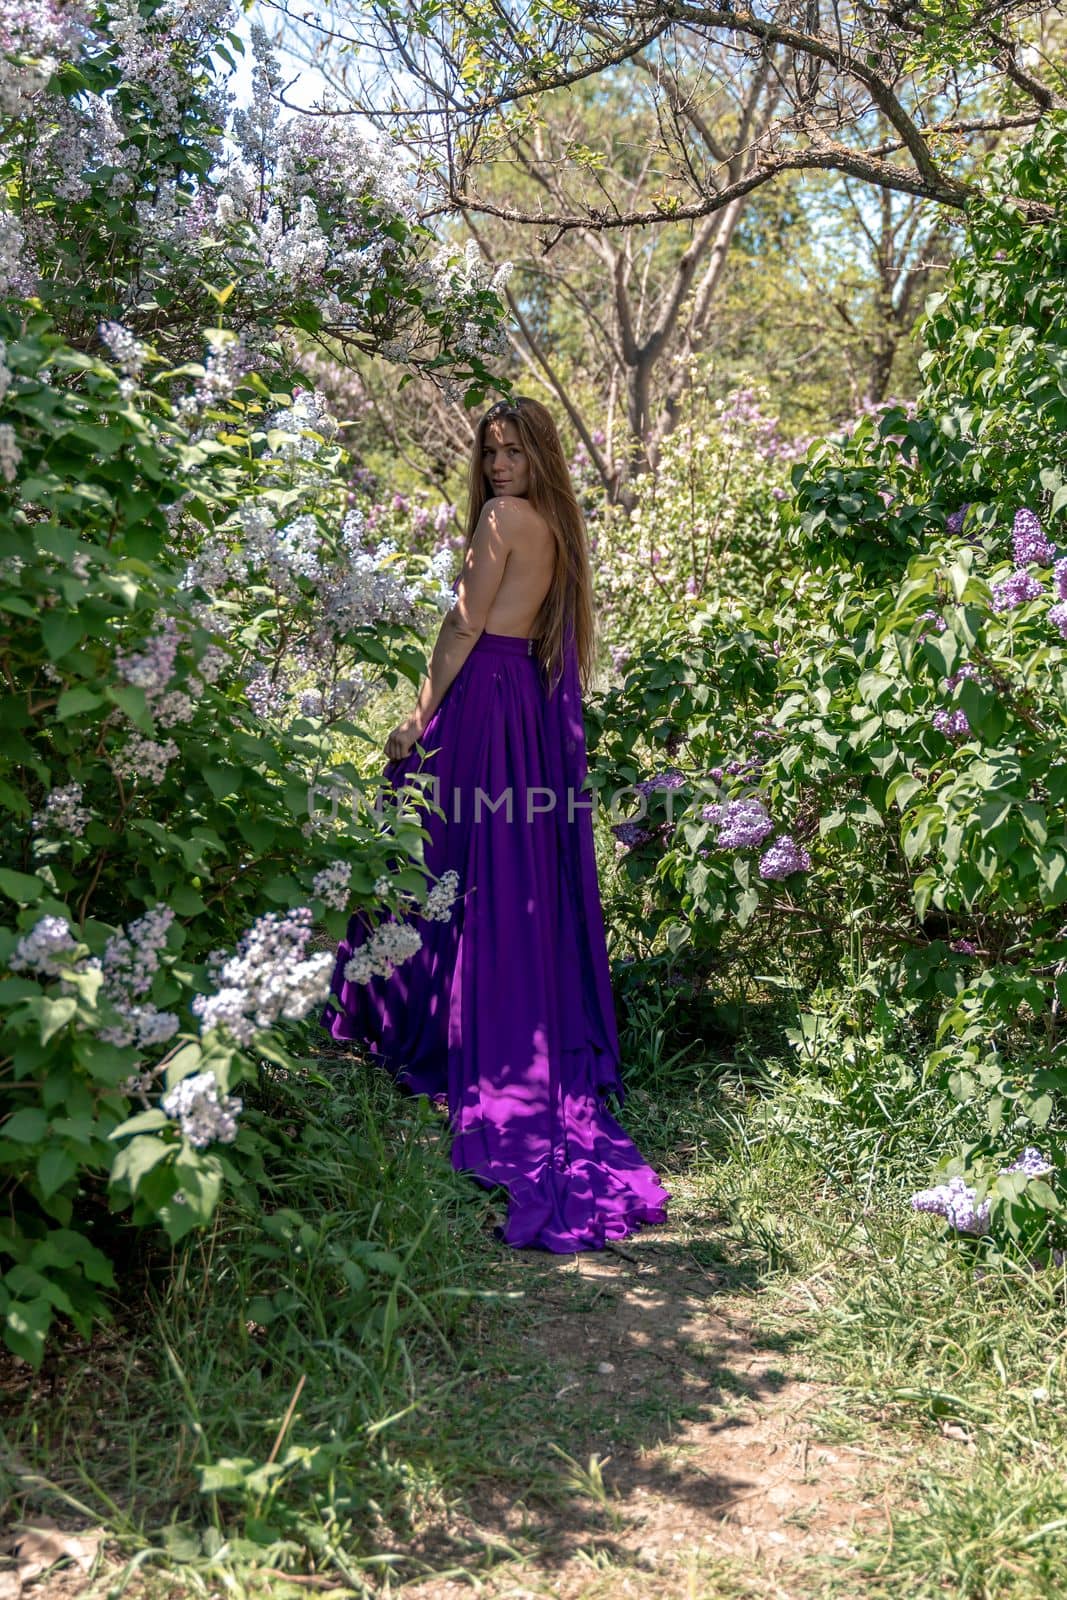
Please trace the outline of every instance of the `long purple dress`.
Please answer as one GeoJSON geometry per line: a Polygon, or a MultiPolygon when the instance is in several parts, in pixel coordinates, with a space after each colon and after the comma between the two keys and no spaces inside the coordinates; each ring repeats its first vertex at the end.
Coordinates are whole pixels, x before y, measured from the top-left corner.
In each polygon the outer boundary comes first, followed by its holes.
{"type": "Polygon", "coordinates": [[[341,942],[322,1022],[336,1039],[360,1041],[409,1091],[447,1100],[453,1134],[452,1165],[487,1186],[503,1185],[511,1203],[502,1236],[509,1244],[566,1252],[598,1247],[666,1217],[667,1193],[605,1104],[609,1091],[621,1097],[620,1058],[596,869],[590,795],[581,793],[587,760],[576,647],[569,635],[562,679],[550,695],[531,639],[482,632],[419,741],[429,753],[423,762],[417,751],[385,765],[385,783],[399,790],[409,772],[433,776],[442,816],[424,811],[426,866],[437,877],[452,868],[460,879],[450,921],[415,918],[423,947],[384,978],[347,982],[344,968],[367,934],[358,914],[341,942]]]}

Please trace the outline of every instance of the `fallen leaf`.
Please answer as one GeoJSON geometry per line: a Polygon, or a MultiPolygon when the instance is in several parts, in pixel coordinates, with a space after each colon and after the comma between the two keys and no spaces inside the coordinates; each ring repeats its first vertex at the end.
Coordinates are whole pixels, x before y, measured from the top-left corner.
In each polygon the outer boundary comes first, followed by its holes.
{"type": "Polygon", "coordinates": [[[84,1572],[88,1573],[92,1567],[99,1547],[104,1537],[104,1529],[91,1529],[76,1533],[65,1532],[49,1518],[39,1517],[33,1524],[19,1524],[13,1544],[13,1552],[19,1564],[18,1575],[22,1584],[27,1584],[61,1560],[71,1560],[84,1572]]]}

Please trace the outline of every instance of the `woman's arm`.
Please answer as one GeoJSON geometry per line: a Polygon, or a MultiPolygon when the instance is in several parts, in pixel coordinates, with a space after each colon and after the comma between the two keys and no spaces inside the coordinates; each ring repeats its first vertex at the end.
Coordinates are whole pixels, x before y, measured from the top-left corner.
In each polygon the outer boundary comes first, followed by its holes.
{"type": "Polygon", "coordinates": [[[500,587],[511,545],[515,511],[500,500],[489,500],[483,508],[468,549],[451,610],[444,617],[432,652],[427,675],[420,688],[414,712],[390,734],[384,749],[390,760],[403,759],[421,736],[485,627],[487,615],[500,587]]]}

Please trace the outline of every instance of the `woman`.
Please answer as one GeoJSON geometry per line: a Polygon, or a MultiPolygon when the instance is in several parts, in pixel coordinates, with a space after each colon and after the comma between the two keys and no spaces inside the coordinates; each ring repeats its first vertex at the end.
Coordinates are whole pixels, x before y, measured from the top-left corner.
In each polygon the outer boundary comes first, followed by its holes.
{"type": "Polygon", "coordinates": [[[580,680],[590,678],[594,646],[590,572],[584,525],[552,416],[539,402],[524,398],[492,407],[478,426],[470,466],[468,523],[463,566],[412,714],[388,735],[385,779],[397,789],[414,773],[441,811],[424,815],[426,868],[439,880],[454,872],[458,885],[450,918],[416,917],[423,946],[385,977],[358,975],[365,925],[355,916],[341,945],[323,1021],[335,1038],[363,1041],[408,1090],[446,1100],[454,1133],[452,1165],[509,1194],[506,1242],[564,1252],[596,1247],[664,1217],[667,1194],[604,1103],[609,1091],[621,1096],[619,1054],[595,861],[590,797],[581,793],[587,769],[580,680]]]}

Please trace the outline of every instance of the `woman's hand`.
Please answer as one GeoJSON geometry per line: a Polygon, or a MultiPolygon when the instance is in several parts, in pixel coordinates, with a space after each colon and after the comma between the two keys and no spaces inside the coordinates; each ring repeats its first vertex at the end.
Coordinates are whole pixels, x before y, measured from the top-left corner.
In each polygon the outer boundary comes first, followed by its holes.
{"type": "Polygon", "coordinates": [[[420,722],[414,717],[409,717],[391,732],[384,746],[385,752],[389,760],[402,760],[409,754],[417,741],[421,739],[424,731],[420,722]]]}

